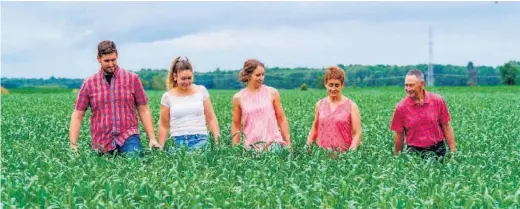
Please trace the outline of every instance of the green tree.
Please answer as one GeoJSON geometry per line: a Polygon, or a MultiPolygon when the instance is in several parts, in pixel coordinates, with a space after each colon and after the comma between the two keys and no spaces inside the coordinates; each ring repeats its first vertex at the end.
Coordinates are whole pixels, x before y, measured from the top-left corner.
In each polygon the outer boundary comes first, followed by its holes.
{"type": "Polygon", "coordinates": [[[323,89],[325,88],[324,83],[324,76],[323,74],[321,75],[316,77],[316,88],[319,89],[323,89]]]}
{"type": "Polygon", "coordinates": [[[166,81],[164,76],[161,76],[157,75],[152,77],[152,89],[157,90],[164,90],[166,87],[166,81]]]}
{"type": "Polygon", "coordinates": [[[518,73],[518,67],[515,62],[511,61],[504,64],[504,65],[499,67],[500,73],[501,71],[502,82],[503,84],[510,85],[515,85],[518,73]]]}
{"type": "Polygon", "coordinates": [[[151,89],[151,86],[149,81],[142,78],[140,78],[141,80],[141,82],[143,86],[143,88],[149,90],[147,89],[151,89]]]}
{"type": "Polygon", "coordinates": [[[308,90],[308,88],[306,84],[304,83],[300,86],[300,90],[304,91],[308,90]]]}

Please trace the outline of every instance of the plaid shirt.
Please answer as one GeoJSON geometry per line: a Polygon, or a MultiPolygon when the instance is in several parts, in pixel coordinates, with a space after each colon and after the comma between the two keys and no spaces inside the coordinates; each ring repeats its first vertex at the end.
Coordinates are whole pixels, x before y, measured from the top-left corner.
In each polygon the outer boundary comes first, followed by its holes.
{"type": "Polygon", "coordinates": [[[135,134],[139,134],[138,123],[136,112],[136,106],[148,104],[148,99],[141,82],[137,74],[116,67],[115,71],[110,84],[106,80],[102,70],[84,80],[76,100],[75,110],[85,111],[91,106],[91,113],[90,124],[92,140],[92,149],[99,152],[107,152],[116,149],[116,144],[122,146],[128,137],[135,134]]]}
{"type": "Polygon", "coordinates": [[[441,124],[450,121],[450,115],[446,103],[440,95],[424,91],[424,99],[423,104],[418,104],[408,96],[400,101],[396,106],[391,124],[391,130],[398,132],[404,132],[405,134],[406,144],[410,146],[421,147],[425,148],[442,141],[445,139],[441,124]]]}

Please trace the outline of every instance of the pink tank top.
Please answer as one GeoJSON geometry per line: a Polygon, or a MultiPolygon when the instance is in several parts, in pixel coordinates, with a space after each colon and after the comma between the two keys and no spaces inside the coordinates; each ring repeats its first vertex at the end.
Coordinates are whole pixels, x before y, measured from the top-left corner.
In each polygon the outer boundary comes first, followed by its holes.
{"type": "Polygon", "coordinates": [[[253,145],[256,147],[265,147],[265,145],[269,145],[273,142],[278,142],[283,145],[285,144],[279,130],[271,95],[269,89],[266,85],[263,85],[258,92],[251,92],[245,89],[240,90],[240,101],[242,118],[244,135],[245,135],[244,146],[247,150],[253,145]],[[265,142],[263,143],[257,143],[259,142],[265,142]]]}
{"type": "Polygon", "coordinates": [[[348,99],[343,103],[338,106],[332,111],[328,97],[324,99],[320,100],[319,106],[318,133],[318,146],[325,148],[331,148],[335,150],[340,149],[345,152],[350,146],[352,141],[351,114],[351,100],[348,99]]]}

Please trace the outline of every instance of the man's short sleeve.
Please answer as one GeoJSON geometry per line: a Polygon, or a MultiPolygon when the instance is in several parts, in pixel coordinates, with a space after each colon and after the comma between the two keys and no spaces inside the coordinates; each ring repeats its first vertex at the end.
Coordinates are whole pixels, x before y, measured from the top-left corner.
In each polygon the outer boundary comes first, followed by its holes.
{"type": "Polygon", "coordinates": [[[446,102],[442,99],[440,100],[439,109],[440,123],[443,124],[449,122],[451,120],[451,116],[448,109],[446,102]]]}
{"type": "Polygon", "coordinates": [[[85,111],[88,109],[89,105],[89,96],[88,79],[85,79],[78,93],[75,104],[75,110],[84,111],[85,111]]]}
{"type": "Polygon", "coordinates": [[[392,119],[390,129],[397,132],[403,132],[404,130],[404,126],[403,117],[401,111],[400,105],[397,105],[394,110],[393,118],[392,119]]]}
{"type": "Polygon", "coordinates": [[[140,79],[139,76],[135,75],[134,76],[134,81],[135,97],[135,101],[137,106],[144,105],[148,103],[148,99],[145,90],[144,92],[144,88],[140,79]]]}

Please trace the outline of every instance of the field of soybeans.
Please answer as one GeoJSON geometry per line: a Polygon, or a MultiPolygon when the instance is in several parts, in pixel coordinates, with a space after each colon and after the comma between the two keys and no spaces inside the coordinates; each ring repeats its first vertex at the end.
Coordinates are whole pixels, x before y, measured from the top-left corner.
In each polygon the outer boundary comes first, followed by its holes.
{"type": "MultiPolygon", "coordinates": [[[[188,152],[180,150],[171,155],[164,151],[145,149],[143,159],[106,156],[99,157],[90,147],[89,110],[83,121],[79,140],[80,154],[69,151],[68,128],[76,94],[71,92],[49,93],[12,93],[1,96],[1,208],[238,208],[520,208],[520,87],[496,87],[440,87],[428,89],[442,95],[448,104],[457,146],[457,155],[443,163],[431,159],[423,160],[407,153],[393,156],[393,135],[389,126],[395,105],[405,96],[404,87],[370,88],[344,88],[343,93],[359,105],[362,121],[362,143],[357,151],[340,155],[335,159],[315,146],[310,156],[303,148],[313,120],[314,105],[318,99],[326,96],[326,90],[280,90],[282,101],[289,122],[294,152],[255,154],[230,145],[231,103],[235,90],[209,90],[221,130],[221,143],[204,151],[188,152]]],[[[156,132],[159,115],[159,103],[162,92],[148,92],[156,132]]],[[[141,125],[141,139],[144,146],[148,146],[148,139],[141,125]]]]}

